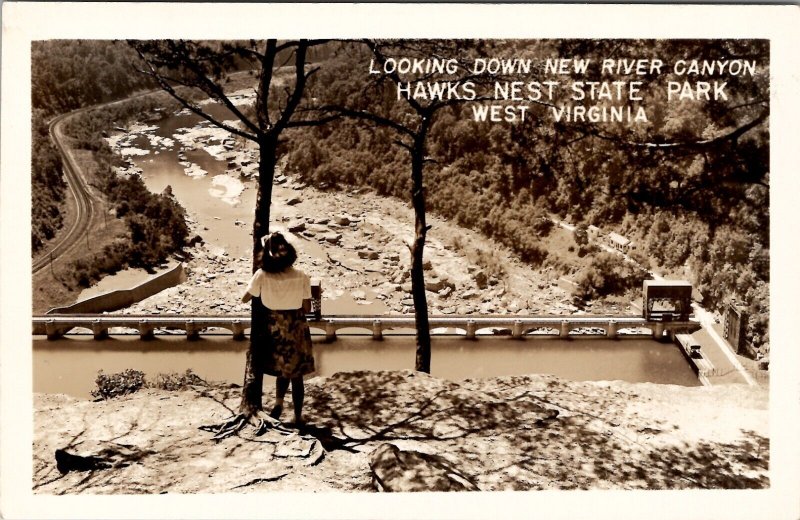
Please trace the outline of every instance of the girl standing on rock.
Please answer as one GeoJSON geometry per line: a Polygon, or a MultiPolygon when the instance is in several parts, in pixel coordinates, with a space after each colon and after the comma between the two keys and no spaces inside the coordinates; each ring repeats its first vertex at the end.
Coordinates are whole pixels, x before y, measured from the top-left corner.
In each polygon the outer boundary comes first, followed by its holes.
{"type": "Polygon", "coordinates": [[[304,387],[303,376],[315,370],[310,332],[305,316],[311,307],[311,296],[310,279],[304,272],[292,266],[297,258],[296,250],[279,232],[269,235],[264,244],[261,268],[255,272],[242,299],[245,304],[252,298],[260,298],[261,304],[266,308],[267,324],[266,329],[271,338],[261,347],[269,350],[264,355],[263,372],[276,377],[276,403],[269,415],[278,420],[283,410],[284,398],[291,381],[295,423],[299,427],[303,425],[302,409],[304,397],[304,387]]]}

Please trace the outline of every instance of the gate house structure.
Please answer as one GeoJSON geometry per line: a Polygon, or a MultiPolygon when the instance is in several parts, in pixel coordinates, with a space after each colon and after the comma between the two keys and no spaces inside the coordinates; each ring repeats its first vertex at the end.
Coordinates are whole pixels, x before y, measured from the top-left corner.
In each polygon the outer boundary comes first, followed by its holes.
{"type": "Polygon", "coordinates": [[[736,301],[732,299],[725,309],[723,317],[723,336],[735,350],[737,354],[741,354],[745,345],[745,329],[749,317],[744,306],[738,305],[736,301]]]}
{"type": "Polygon", "coordinates": [[[614,232],[610,232],[608,236],[609,245],[616,250],[622,253],[626,254],[630,252],[634,249],[634,244],[630,240],[614,232]]]}
{"type": "Polygon", "coordinates": [[[643,284],[643,317],[649,321],[688,321],[691,314],[691,304],[692,286],[688,281],[680,280],[645,280],[643,284]]]}

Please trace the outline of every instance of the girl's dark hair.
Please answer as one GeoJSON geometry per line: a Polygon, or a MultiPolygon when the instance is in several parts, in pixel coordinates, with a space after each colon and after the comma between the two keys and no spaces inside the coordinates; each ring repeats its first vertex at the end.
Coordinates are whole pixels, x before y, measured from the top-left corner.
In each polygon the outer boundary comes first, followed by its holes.
{"type": "Polygon", "coordinates": [[[274,273],[284,271],[293,265],[298,257],[295,249],[285,238],[281,233],[275,232],[269,236],[264,246],[262,253],[262,271],[274,273]]]}

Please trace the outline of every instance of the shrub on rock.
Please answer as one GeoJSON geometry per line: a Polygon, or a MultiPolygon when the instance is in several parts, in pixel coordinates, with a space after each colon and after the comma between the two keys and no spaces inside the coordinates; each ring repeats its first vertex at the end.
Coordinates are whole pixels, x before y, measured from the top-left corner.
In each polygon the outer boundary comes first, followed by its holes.
{"type": "Polygon", "coordinates": [[[144,373],[140,371],[132,369],[127,369],[122,372],[108,375],[100,371],[95,381],[97,388],[91,392],[91,395],[97,399],[109,399],[136,392],[145,385],[144,373]]]}

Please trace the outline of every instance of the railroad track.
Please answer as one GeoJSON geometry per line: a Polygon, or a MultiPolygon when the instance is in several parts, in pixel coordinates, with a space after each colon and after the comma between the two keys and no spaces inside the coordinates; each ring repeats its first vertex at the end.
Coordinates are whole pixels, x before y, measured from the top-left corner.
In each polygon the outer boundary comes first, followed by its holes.
{"type": "Polygon", "coordinates": [[[98,202],[90,193],[78,167],[69,149],[64,143],[63,124],[67,118],[95,107],[90,107],[57,116],[49,124],[49,134],[51,139],[62,159],[63,168],[71,195],[76,200],[76,217],[69,229],[65,233],[61,233],[55,245],[32,261],[32,271],[34,275],[43,269],[49,264],[74,247],[87,232],[96,211],[95,206],[98,202]]]}
{"type": "Polygon", "coordinates": [[[56,260],[62,255],[74,248],[87,232],[94,216],[98,211],[98,205],[102,205],[102,201],[95,198],[90,192],[80,169],[73,157],[69,147],[64,143],[63,125],[67,119],[82,113],[127,102],[133,99],[150,95],[161,91],[159,90],[148,90],[123,99],[82,108],[54,117],[49,124],[49,136],[61,157],[65,175],[67,179],[70,192],[76,202],[76,218],[69,230],[62,231],[55,244],[49,250],[42,253],[32,261],[32,271],[34,275],[56,260]]]}
{"type": "MultiPolygon", "coordinates": [[[[79,168],[72,155],[68,146],[64,143],[63,124],[69,118],[84,112],[95,110],[127,102],[134,99],[162,92],[159,88],[141,92],[122,99],[78,109],[68,113],[57,116],[50,121],[49,128],[49,135],[61,157],[70,192],[76,202],[77,212],[76,218],[69,230],[60,232],[59,237],[55,243],[48,251],[44,251],[32,261],[32,271],[34,275],[56,260],[68,251],[75,247],[87,232],[94,216],[99,211],[97,206],[103,202],[95,198],[90,192],[79,168]]],[[[236,74],[246,74],[246,70],[236,74]]]]}

